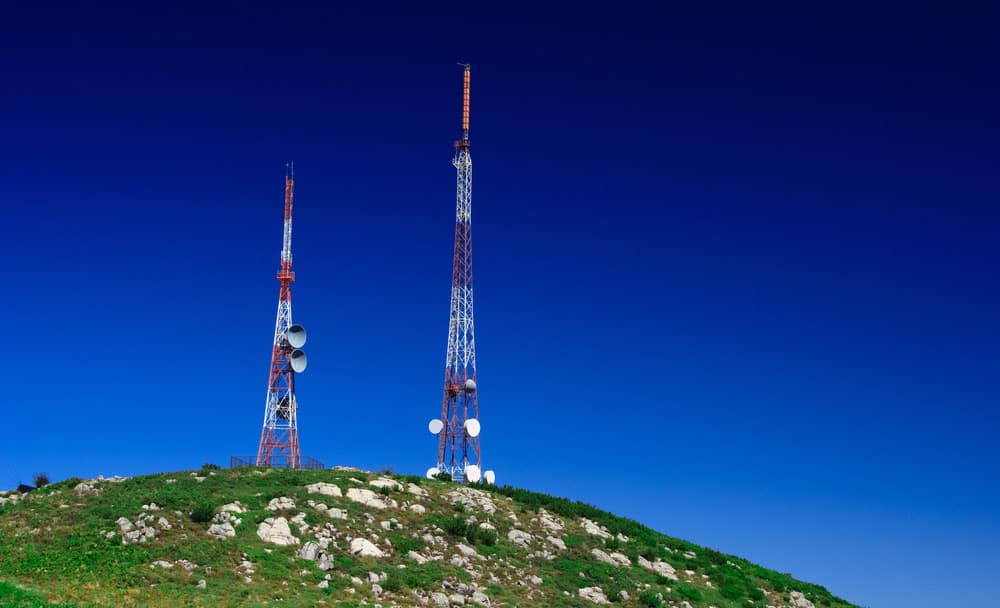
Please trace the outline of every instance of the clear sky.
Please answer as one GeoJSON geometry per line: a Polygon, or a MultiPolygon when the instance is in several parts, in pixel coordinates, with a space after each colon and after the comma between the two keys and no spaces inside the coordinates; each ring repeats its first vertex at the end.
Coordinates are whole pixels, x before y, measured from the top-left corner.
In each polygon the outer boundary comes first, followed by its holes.
{"type": "Polygon", "coordinates": [[[298,380],[302,451],[327,463],[419,473],[434,464],[436,444],[425,423],[440,412],[454,215],[453,139],[459,136],[460,61],[472,63],[472,159],[476,317],[484,463],[505,483],[576,498],[679,536],[818,583],[861,605],[885,608],[995,605],[1000,525],[998,211],[998,9],[923,5],[713,5],[653,12],[614,2],[617,14],[492,4],[488,13],[407,17],[386,8],[359,15],[286,2],[246,9],[172,3],[142,9],[95,4],[84,8],[5,9],[0,26],[0,176],[3,181],[6,441],[0,443],[0,487],[10,487],[42,470],[57,478],[180,470],[256,452],[278,290],[284,162],[296,161],[294,319],[308,327],[310,367],[298,380]]]}

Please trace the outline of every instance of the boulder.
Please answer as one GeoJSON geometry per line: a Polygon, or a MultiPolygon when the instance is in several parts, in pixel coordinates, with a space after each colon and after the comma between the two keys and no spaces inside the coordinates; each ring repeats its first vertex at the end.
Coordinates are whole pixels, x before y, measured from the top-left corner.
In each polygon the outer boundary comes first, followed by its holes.
{"type": "Polygon", "coordinates": [[[313,561],[318,559],[320,552],[320,546],[314,542],[310,541],[305,543],[299,552],[299,557],[306,560],[313,561]]]}
{"type": "Polygon", "coordinates": [[[268,518],[263,522],[258,525],[257,534],[263,541],[284,546],[288,545],[299,544],[299,539],[293,536],[288,525],[288,521],[283,517],[278,517],[274,518],[268,518]]]}
{"type": "Polygon", "coordinates": [[[287,497],[273,498],[268,504],[267,509],[271,511],[291,510],[296,508],[295,502],[291,499],[287,497]]]}
{"type": "Polygon", "coordinates": [[[610,604],[603,590],[599,587],[586,587],[578,590],[578,596],[583,599],[587,600],[596,604],[610,604]]]}
{"type": "Polygon", "coordinates": [[[350,554],[355,555],[366,556],[380,558],[385,556],[384,552],[371,542],[369,540],[362,538],[353,538],[350,543],[350,554]]]}
{"type": "Polygon", "coordinates": [[[517,545],[524,548],[528,547],[533,536],[521,530],[513,529],[508,532],[507,536],[508,540],[517,545]]]}
{"type": "Polygon", "coordinates": [[[342,497],[343,494],[339,486],[324,482],[319,482],[305,486],[309,493],[319,494],[337,497],[342,497]]]}
{"type": "Polygon", "coordinates": [[[347,492],[347,498],[355,502],[361,503],[365,506],[377,509],[385,509],[391,507],[395,507],[396,503],[391,499],[381,497],[374,492],[366,488],[349,488],[347,492]]]}
{"type": "Polygon", "coordinates": [[[790,594],[790,598],[792,605],[796,608],[814,608],[814,604],[809,600],[805,598],[803,593],[798,591],[791,591],[790,594]]]}
{"type": "Polygon", "coordinates": [[[234,537],[236,533],[234,527],[228,522],[223,523],[217,523],[210,526],[207,532],[209,535],[217,539],[223,540],[229,537],[234,537]]]}
{"type": "Polygon", "coordinates": [[[580,522],[585,531],[590,534],[598,536],[602,538],[610,538],[611,536],[607,529],[586,518],[582,518],[580,522]]]}
{"type": "Polygon", "coordinates": [[[654,572],[671,580],[678,580],[678,577],[674,568],[668,563],[658,560],[650,562],[640,555],[638,559],[638,564],[642,567],[654,572]]]}

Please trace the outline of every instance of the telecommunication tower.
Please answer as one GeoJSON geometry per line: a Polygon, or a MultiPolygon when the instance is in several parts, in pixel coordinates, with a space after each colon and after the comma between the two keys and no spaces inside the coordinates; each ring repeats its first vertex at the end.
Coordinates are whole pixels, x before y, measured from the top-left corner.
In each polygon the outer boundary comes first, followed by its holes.
{"type": "Polygon", "coordinates": [[[297,425],[297,402],[295,392],[295,376],[306,368],[307,358],[301,348],[306,340],[306,333],[303,327],[292,323],[291,296],[291,283],[296,279],[292,267],[292,257],[291,248],[294,187],[294,165],[289,163],[285,176],[283,244],[281,254],[281,265],[277,275],[280,288],[269,375],[263,426],[255,466],[282,466],[292,468],[302,468],[297,425]]]}
{"type": "Polygon", "coordinates": [[[448,337],[441,416],[430,421],[428,429],[438,437],[437,464],[426,471],[429,478],[446,471],[456,481],[478,482],[482,479],[489,483],[494,483],[494,471],[481,472],[480,432],[473,315],[473,297],[471,233],[471,188],[472,166],[469,141],[470,87],[470,66],[465,63],[463,74],[462,139],[455,142],[455,154],[453,164],[457,171],[456,220],[448,337]]]}

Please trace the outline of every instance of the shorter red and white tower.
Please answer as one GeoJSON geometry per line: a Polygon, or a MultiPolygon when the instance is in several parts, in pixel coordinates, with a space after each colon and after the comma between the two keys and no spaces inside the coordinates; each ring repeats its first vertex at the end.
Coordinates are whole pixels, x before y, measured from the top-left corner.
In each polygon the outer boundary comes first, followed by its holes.
{"type": "Polygon", "coordinates": [[[292,218],[294,191],[294,167],[291,163],[287,169],[285,178],[283,247],[281,253],[281,266],[277,276],[280,286],[279,298],[270,367],[263,426],[255,466],[298,468],[302,466],[297,425],[297,401],[295,393],[295,376],[306,368],[306,355],[301,349],[306,340],[306,331],[299,325],[292,324],[291,283],[296,279],[292,267],[291,241],[292,237],[292,218]]]}

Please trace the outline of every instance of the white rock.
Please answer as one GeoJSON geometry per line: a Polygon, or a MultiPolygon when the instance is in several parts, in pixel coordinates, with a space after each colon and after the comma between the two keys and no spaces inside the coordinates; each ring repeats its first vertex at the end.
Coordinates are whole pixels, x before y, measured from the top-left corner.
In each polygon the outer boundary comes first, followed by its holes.
{"type": "Polygon", "coordinates": [[[674,567],[668,563],[658,560],[651,562],[639,555],[638,560],[638,564],[642,567],[654,572],[671,580],[679,580],[674,567]]]}
{"type": "Polygon", "coordinates": [[[453,594],[448,597],[450,603],[456,605],[465,605],[465,596],[458,594],[453,594]]]}
{"type": "Polygon", "coordinates": [[[803,592],[795,591],[790,592],[790,597],[792,604],[795,608],[814,608],[814,604],[809,600],[805,598],[803,592]]]}
{"type": "Polygon", "coordinates": [[[508,540],[521,547],[527,548],[533,536],[521,530],[513,529],[508,532],[507,536],[508,540]]]}
{"type": "Polygon", "coordinates": [[[481,558],[477,551],[471,547],[461,543],[455,545],[456,550],[464,556],[469,557],[481,558]]]}
{"type": "Polygon", "coordinates": [[[209,528],[207,532],[209,535],[221,540],[226,538],[235,536],[235,530],[231,524],[227,522],[219,524],[212,524],[209,528]]]}
{"type": "Polygon", "coordinates": [[[555,547],[560,550],[566,550],[567,548],[564,541],[562,539],[550,536],[546,540],[555,547]]]}
{"type": "Polygon", "coordinates": [[[198,581],[197,586],[197,587],[201,589],[205,589],[207,586],[207,582],[203,579],[198,581]]]}
{"type": "Polygon", "coordinates": [[[325,589],[329,587],[329,581],[327,580],[323,580],[318,584],[318,588],[323,589],[325,589]]]}
{"type": "Polygon", "coordinates": [[[431,600],[434,606],[442,607],[446,607],[449,605],[449,601],[448,596],[443,593],[437,592],[431,593],[431,600]]]}
{"type": "Polygon", "coordinates": [[[423,505],[414,503],[409,506],[409,510],[417,514],[422,514],[426,513],[426,509],[423,505]]]}
{"type": "Polygon", "coordinates": [[[283,517],[269,518],[262,522],[258,526],[257,534],[263,541],[279,545],[286,545],[299,544],[299,539],[293,536],[288,525],[288,521],[283,517]]]}
{"type": "Polygon", "coordinates": [[[392,490],[397,490],[401,489],[400,484],[391,478],[382,477],[368,482],[369,486],[381,489],[384,488],[388,488],[392,490]]]}
{"type": "Polygon", "coordinates": [[[580,522],[586,532],[604,538],[610,538],[611,536],[607,529],[586,518],[582,518],[580,522]]]}
{"type": "Polygon", "coordinates": [[[370,541],[363,538],[353,538],[350,543],[350,553],[353,555],[367,556],[380,558],[384,557],[385,553],[370,541]]]}
{"type": "Polygon", "coordinates": [[[394,500],[387,498],[382,498],[374,492],[366,488],[349,488],[347,492],[347,498],[355,502],[361,503],[365,506],[377,509],[384,509],[397,506],[394,500]]]}
{"type": "Polygon", "coordinates": [[[421,554],[412,550],[408,552],[407,557],[414,560],[419,564],[423,564],[427,563],[428,559],[421,554]]]}
{"type": "Polygon", "coordinates": [[[228,512],[240,514],[244,513],[248,510],[241,505],[239,501],[234,502],[225,504],[220,508],[220,512],[228,512]]]}
{"type": "Polygon", "coordinates": [[[583,599],[587,600],[596,604],[609,604],[604,592],[600,587],[586,587],[578,590],[578,596],[583,599]]]}
{"type": "Polygon", "coordinates": [[[537,520],[542,526],[553,532],[562,531],[565,527],[564,523],[556,516],[549,513],[544,509],[539,509],[537,520]]]}
{"type": "Polygon", "coordinates": [[[343,494],[339,486],[324,482],[319,482],[305,486],[309,493],[319,494],[338,497],[342,497],[343,494]]]}
{"type": "Polygon", "coordinates": [[[169,530],[173,527],[168,523],[170,522],[163,517],[159,517],[157,521],[157,526],[162,530],[169,530]]]}
{"type": "Polygon", "coordinates": [[[539,577],[536,575],[532,575],[528,577],[528,581],[533,584],[535,585],[539,585],[543,583],[543,579],[539,577]]]}
{"type": "Polygon", "coordinates": [[[291,499],[287,497],[279,497],[271,500],[267,505],[267,509],[271,511],[290,510],[296,508],[295,502],[291,499]]]}
{"type": "Polygon", "coordinates": [[[475,591],[472,595],[471,598],[474,603],[485,606],[490,606],[490,599],[486,595],[479,591],[475,591]]]}
{"type": "Polygon", "coordinates": [[[77,496],[84,496],[92,494],[96,494],[97,492],[92,486],[86,483],[81,482],[74,486],[74,491],[77,496]]]}
{"type": "Polygon", "coordinates": [[[425,497],[430,494],[425,490],[419,486],[413,483],[407,483],[406,491],[419,497],[425,497]]]}
{"type": "Polygon", "coordinates": [[[163,560],[157,560],[152,563],[150,567],[153,568],[159,568],[168,569],[173,567],[173,563],[163,560]]]}
{"type": "Polygon", "coordinates": [[[316,543],[308,540],[302,547],[299,552],[299,557],[306,560],[313,561],[318,559],[320,551],[320,546],[316,543]]]}

